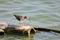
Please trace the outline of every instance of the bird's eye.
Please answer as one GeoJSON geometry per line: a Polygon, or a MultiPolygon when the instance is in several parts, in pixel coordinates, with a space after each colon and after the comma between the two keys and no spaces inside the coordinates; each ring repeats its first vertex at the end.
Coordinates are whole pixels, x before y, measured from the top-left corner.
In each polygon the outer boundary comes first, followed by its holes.
{"type": "Polygon", "coordinates": [[[23,17],[26,19],[27,17],[28,16],[23,17]]]}

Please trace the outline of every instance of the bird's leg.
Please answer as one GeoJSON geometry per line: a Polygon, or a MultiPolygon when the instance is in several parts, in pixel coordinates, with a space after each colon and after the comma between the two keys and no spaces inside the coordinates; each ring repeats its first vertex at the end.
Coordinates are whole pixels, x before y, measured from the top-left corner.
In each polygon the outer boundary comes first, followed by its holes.
{"type": "Polygon", "coordinates": [[[35,25],[31,28],[35,31],[33,32],[37,32],[39,31],[34,28],[37,28],[35,25]]]}
{"type": "Polygon", "coordinates": [[[24,33],[26,31],[23,31],[23,35],[24,33]]]}
{"type": "Polygon", "coordinates": [[[35,33],[37,31],[33,28],[31,28],[34,30],[35,33]]]}
{"type": "Polygon", "coordinates": [[[30,40],[30,31],[32,30],[28,30],[28,40],[30,40]]]}
{"type": "Polygon", "coordinates": [[[30,39],[30,31],[32,30],[28,30],[28,36],[30,39]]]}

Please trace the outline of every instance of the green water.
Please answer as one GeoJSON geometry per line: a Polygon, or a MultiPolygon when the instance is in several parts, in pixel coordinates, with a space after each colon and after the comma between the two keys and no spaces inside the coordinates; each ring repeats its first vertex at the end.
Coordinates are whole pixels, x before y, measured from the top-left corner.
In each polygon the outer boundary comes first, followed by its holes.
{"type": "MultiPolygon", "coordinates": [[[[53,29],[60,30],[60,0],[0,0],[0,21],[5,21],[9,23],[14,23],[15,24],[19,23],[15,18],[13,15],[15,14],[20,15],[26,15],[26,16],[30,17],[30,21],[32,22],[26,22],[26,24],[37,25],[38,27],[49,28],[53,29]]],[[[30,39],[33,40],[60,40],[60,34],[56,33],[56,36],[55,33],[39,32],[37,33],[33,35],[32,35],[30,39]]],[[[0,40],[29,40],[27,36],[21,36],[17,34],[18,35],[8,35],[0,36],[0,40]]]]}

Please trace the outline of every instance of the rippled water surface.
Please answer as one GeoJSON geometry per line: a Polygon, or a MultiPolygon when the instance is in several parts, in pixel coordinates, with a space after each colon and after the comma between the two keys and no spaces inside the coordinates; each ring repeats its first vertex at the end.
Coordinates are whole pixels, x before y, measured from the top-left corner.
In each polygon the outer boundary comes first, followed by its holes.
{"type": "MultiPolygon", "coordinates": [[[[30,21],[29,24],[34,25],[36,25],[40,27],[46,28],[50,28],[58,30],[60,30],[60,0],[0,0],[0,21],[5,21],[11,23],[19,23],[15,18],[13,15],[15,14],[20,15],[25,15],[31,18],[30,19],[31,23],[30,21]]],[[[56,36],[54,33],[40,32],[38,33],[37,33],[33,35],[32,34],[31,40],[60,40],[60,34],[56,34],[56,36]]],[[[17,35],[11,35],[13,36],[9,35],[8,36],[6,35],[4,36],[0,36],[0,40],[28,40],[28,37],[22,36],[17,36],[19,35],[15,36],[17,35]]],[[[27,22],[26,21],[26,23],[27,23],[27,22]]]]}

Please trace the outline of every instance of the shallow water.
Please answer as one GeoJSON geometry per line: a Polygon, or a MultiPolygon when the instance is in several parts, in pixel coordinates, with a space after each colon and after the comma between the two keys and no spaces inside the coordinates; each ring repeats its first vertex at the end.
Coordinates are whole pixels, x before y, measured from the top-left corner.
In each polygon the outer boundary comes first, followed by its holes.
{"type": "MultiPolygon", "coordinates": [[[[15,24],[19,23],[15,18],[13,15],[15,14],[20,15],[25,15],[29,17],[30,17],[30,21],[26,22],[26,24],[35,25],[39,26],[37,27],[50,28],[60,30],[60,0],[0,0],[0,21],[6,21],[6,22],[15,24]]],[[[31,40],[60,40],[60,35],[58,34],[54,35],[56,34],[52,33],[39,32],[39,33],[34,34],[32,38],[31,36],[31,40]],[[48,34],[48,35],[47,36],[47,34],[48,34]]],[[[19,36],[12,35],[14,36],[9,35],[7,36],[2,36],[1,35],[0,40],[28,40],[28,37],[22,36],[23,37],[19,36]]]]}

